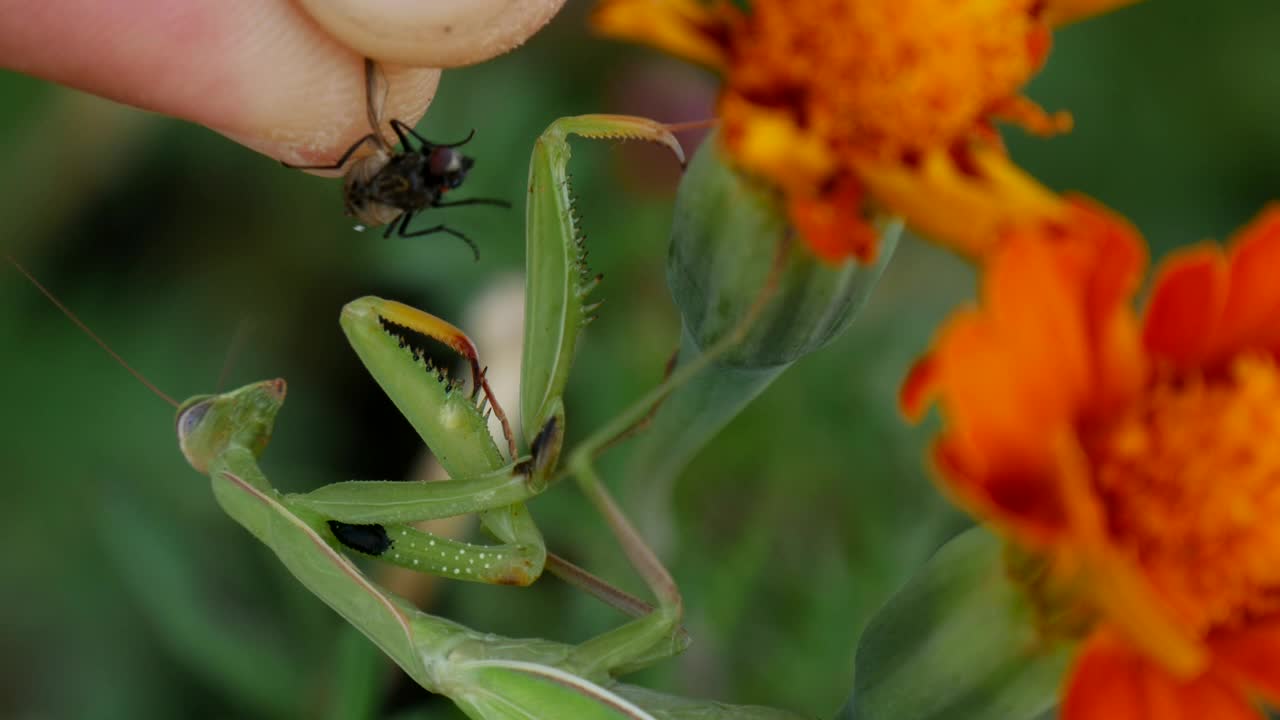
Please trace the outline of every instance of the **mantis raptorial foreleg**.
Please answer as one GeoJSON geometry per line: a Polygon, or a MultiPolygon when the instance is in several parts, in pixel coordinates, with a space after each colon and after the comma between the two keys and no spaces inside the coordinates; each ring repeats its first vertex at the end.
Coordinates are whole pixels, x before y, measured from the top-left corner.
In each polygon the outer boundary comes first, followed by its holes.
{"type": "Polygon", "coordinates": [[[579,333],[595,308],[584,300],[598,280],[587,273],[568,186],[569,133],[598,138],[644,139],[666,145],[684,161],[678,143],[662,125],[648,120],[617,116],[585,116],[558,120],[537,140],[531,159],[526,239],[529,261],[521,400],[525,431],[520,443],[528,454],[509,462],[490,435],[481,406],[486,402],[502,421],[508,453],[514,456],[519,448],[500,406],[492,399],[472,343],[461,330],[436,317],[401,304],[370,297],[348,303],[340,318],[345,334],[372,375],[422,437],[452,479],[441,483],[345,483],[284,499],[292,507],[327,519],[333,539],[349,548],[404,567],[460,579],[526,585],[542,573],[547,555],[543,540],[522,502],[545,489],[554,474],[563,443],[564,417],[562,397],[579,333]],[[448,540],[408,527],[409,522],[479,512],[483,524],[504,544],[485,547],[448,540]],[[427,342],[444,343],[468,360],[473,390],[468,393],[423,360],[422,345],[427,342]]]}
{"type": "MultiPolygon", "coordinates": [[[[578,336],[594,308],[585,299],[598,280],[585,271],[578,224],[568,189],[569,135],[639,138],[664,143],[679,154],[679,147],[664,127],[646,120],[613,116],[591,116],[558,120],[537,140],[530,165],[527,234],[526,334],[522,370],[521,407],[529,456],[509,467],[496,468],[498,452],[471,402],[448,408],[445,403],[464,394],[441,397],[404,364],[420,362],[413,351],[415,336],[429,337],[455,348],[472,362],[473,385],[482,379],[469,342],[461,332],[439,319],[396,303],[366,297],[344,308],[342,324],[355,349],[379,383],[432,448],[455,481],[436,484],[344,484],[289,499],[295,505],[346,523],[399,523],[463,512],[485,511],[485,524],[504,541],[502,564],[526,562],[531,549],[541,550],[540,538],[517,503],[542,490],[551,479],[561,452],[564,423],[563,395],[578,336]],[[522,528],[525,542],[514,539],[522,528]]],[[[674,581],[615,504],[591,465],[598,451],[642,420],[671,389],[692,378],[702,367],[695,363],[674,375],[619,418],[573,451],[568,470],[619,539],[629,560],[657,598],[657,607],[630,623],[575,649],[570,664],[586,674],[620,672],[677,652],[687,643],[679,627],[683,606],[674,581]]],[[[378,556],[404,566],[439,573],[439,553],[428,559],[394,551],[406,542],[415,553],[440,547],[440,542],[396,525],[386,529],[389,542],[401,542],[378,556]]],[[[468,574],[477,549],[451,547],[442,553],[447,575],[492,582],[493,575],[468,574]]],[[[705,354],[706,363],[734,344],[741,333],[733,333],[705,354]]],[[[772,289],[769,285],[741,325],[744,331],[772,289]]],[[[516,569],[539,569],[527,564],[516,569]]]]}
{"type": "Polygon", "coordinates": [[[209,475],[216,499],[228,514],[268,547],[304,585],[368,637],[422,687],[449,697],[469,716],[478,720],[674,720],[678,718],[778,720],[793,720],[798,716],[772,708],[732,706],[682,698],[619,684],[613,677],[653,655],[652,648],[641,648],[644,633],[627,631],[638,626],[636,621],[577,647],[543,640],[503,638],[479,632],[423,612],[369,580],[339,549],[328,535],[327,520],[295,505],[271,486],[256,461],[265,449],[286,391],[283,380],[257,383],[223,395],[195,397],[181,405],[176,422],[181,448],[192,466],[209,475]]]}

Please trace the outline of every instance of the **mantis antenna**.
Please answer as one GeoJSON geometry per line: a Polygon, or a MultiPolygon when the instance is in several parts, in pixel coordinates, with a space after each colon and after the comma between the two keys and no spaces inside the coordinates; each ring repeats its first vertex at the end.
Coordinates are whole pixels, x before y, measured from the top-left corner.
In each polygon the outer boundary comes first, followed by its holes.
{"type": "Polygon", "coordinates": [[[46,288],[23,266],[11,256],[5,254],[5,259],[12,265],[59,310],[122,367],[154,394],[176,409],[180,407],[179,403],[170,396],[162,391],[141,373],[130,365],[103,340],[95,333],[68,308],[50,291],[46,288]]]}

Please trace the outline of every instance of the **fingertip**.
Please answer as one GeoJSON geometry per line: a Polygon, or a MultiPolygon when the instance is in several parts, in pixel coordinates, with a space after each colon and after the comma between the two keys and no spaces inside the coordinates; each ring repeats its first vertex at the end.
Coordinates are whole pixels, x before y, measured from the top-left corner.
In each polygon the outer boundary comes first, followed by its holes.
{"type": "MultiPolygon", "coordinates": [[[[289,164],[314,165],[336,161],[351,145],[370,132],[366,109],[366,90],[361,58],[352,57],[342,67],[334,69],[332,76],[308,75],[287,89],[263,87],[256,111],[244,112],[237,126],[212,128],[233,140],[265,155],[289,164]]],[[[422,118],[434,97],[441,73],[437,69],[384,67],[389,87],[382,115],[384,124],[380,130],[385,137],[393,138],[385,122],[395,118],[413,127],[422,118]]],[[[321,172],[317,174],[341,174],[333,172],[321,172]]]]}
{"type": "Polygon", "coordinates": [[[299,4],[316,22],[341,43],[368,57],[389,63],[446,68],[475,64],[504,53],[522,44],[549,21],[563,6],[565,0],[436,0],[429,2],[414,0],[299,0],[299,4]]]}
{"type": "MultiPolygon", "coordinates": [[[[346,149],[369,132],[364,56],[336,42],[292,3],[259,3],[254,0],[229,0],[237,7],[233,14],[224,1],[223,10],[236,18],[224,42],[228,55],[224,71],[236,87],[237,105],[217,113],[220,120],[192,118],[232,139],[274,159],[293,164],[318,165],[336,160],[346,149]]],[[[436,68],[382,66],[388,86],[383,106],[383,119],[397,118],[413,126],[423,116],[435,95],[441,72],[436,68]]],[[[206,105],[210,119],[216,113],[206,105]]]]}

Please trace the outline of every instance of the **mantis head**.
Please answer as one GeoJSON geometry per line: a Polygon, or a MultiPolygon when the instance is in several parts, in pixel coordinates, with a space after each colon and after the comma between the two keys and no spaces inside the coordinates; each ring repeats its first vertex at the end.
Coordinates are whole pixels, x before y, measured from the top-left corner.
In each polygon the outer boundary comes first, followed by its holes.
{"type": "Polygon", "coordinates": [[[270,440],[276,415],[283,403],[286,392],[286,383],[282,378],[251,384],[223,394],[195,396],[182,403],[178,409],[175,422],[181,450],[190,464],[201,473],[206,473],[212,460],[227,449],[241,447],[248,449],[256,456],[260,455],[270,440]]]}

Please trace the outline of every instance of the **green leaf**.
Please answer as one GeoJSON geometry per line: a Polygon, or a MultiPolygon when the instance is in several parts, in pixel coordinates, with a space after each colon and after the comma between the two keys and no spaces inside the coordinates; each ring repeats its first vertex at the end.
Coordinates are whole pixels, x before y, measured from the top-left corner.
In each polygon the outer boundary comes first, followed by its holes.
{"type": "Polygon", "coordinates": [[[895,249],[902,224],[887,219],[882,226],[879,254],[875,263],[863,264],[852,258],[837,264],[820,261],[790,227],[780,192],[731,168],[718,137],[709,135],[695,155],[679,187],[673,222],[667,268],[668,282],[687,332],[699,349],[707,349],[732,332],[758,298],[773,267],[780,243],[788,242],[776,291],[742,342],[718,361],[737,368],[768,368],[788,364],[828,344],[848,327],[866,302],[895,249]]]}
{"type": "Polygon", "coordinates": [[[903,589],[890,599],[864,631],[856,654],[854,692],[838,716],[838,720],[1019,720],[1035,718],[1054,705],[1070,649],[1046,644],[1034,626],[1032,610],[1021,588],[1012,582],[1005,569],[1000,540],[977,527],[948,542],[903,589]]]}

